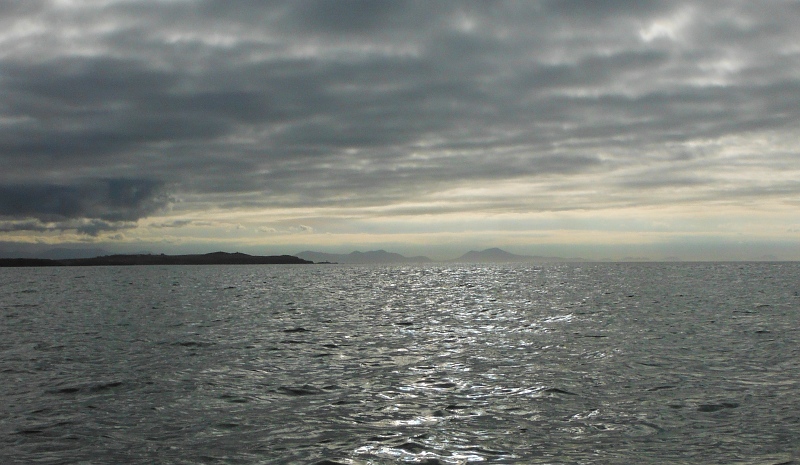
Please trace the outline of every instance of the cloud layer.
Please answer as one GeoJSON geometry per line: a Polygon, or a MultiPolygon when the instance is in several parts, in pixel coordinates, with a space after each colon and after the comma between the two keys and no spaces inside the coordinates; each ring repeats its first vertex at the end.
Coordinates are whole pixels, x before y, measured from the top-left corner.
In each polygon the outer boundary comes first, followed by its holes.
{"type": "Polygon", "coordinates": [[[326,209],[411,209],[416,214],[448,212],[494,213],[648,207],[679,203],[747,202],[798,200],[800,88],[800,3],[793,1],[752,2],[726,1],[676,2],[622,1],[441,2],[364,0],[268,2],[156,1],[37,1],[0,1],[0,216],[8,230],[72,227],[78,223],[125,227],[164,210],[166,190],[182,202],[176,207],[197,222],[211,206],[226,209],[312,209],[323,217],[326,209]]]}

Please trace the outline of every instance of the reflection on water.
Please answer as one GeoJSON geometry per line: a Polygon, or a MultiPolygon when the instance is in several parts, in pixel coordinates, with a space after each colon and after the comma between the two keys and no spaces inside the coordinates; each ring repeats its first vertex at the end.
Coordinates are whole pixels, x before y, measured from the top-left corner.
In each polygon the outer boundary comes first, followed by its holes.
{"type": "Polygon", "coordinates": [[[0,270],[0,385],[4,401],[0,409],[0,457],[3,463],[372,463],[692,463],[797,463],[800,432],[799,345],[800,264],[584,264],[534,266],[512,265],[397,267],[289,266],[58,268],[0,270]]]}

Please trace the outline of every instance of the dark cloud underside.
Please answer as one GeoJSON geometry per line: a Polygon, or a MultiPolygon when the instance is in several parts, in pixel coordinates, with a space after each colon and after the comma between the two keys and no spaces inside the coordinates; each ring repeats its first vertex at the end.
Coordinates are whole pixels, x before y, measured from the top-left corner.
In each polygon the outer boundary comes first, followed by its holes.
{"type": "Polygon", "coordinates": [[[22,185],[0,185],[0,216],[26,216],[44,219],[55,219],[94,218],[112,221],[133,221],[151,213],[163,204],[162,184],[153,181],[129,179],[100,180],[69,185],[26,184],[22,185]]]}

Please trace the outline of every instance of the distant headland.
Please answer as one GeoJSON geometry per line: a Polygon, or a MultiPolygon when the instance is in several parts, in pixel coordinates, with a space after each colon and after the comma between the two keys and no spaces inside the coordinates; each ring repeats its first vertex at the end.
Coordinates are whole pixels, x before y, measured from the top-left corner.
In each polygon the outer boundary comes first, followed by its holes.
{"type": "Polygon", "coordinates": [[[142,265],[251,265],[274,264],[312,264],[313,262],[289,255],[271,256],[256,256],[240,253],[213,252],[206,254],[183,255],[146,254],[124,255],[110,255],[91,258],[59,259],[13,258],[0,259],[0,267],[37,267],[60,266],[119,266],[142,265]]]}

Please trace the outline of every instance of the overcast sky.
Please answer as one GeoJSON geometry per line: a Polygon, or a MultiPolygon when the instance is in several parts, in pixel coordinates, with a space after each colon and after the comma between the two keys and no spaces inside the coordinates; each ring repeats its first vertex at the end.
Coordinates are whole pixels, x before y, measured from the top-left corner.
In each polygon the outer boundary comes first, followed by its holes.
{"type": "Polygon", "coordinates": [[[764,254],[800,260],[800,1],[405,1],[382,1],[0,0],[0,241],[7,243],[84,244],[113,250],[295,252],[308,249],[332,252],[386,248],[398,252],[440,256],[496,246],[519,253],[604,257],[755,258],[764,254]]]}

